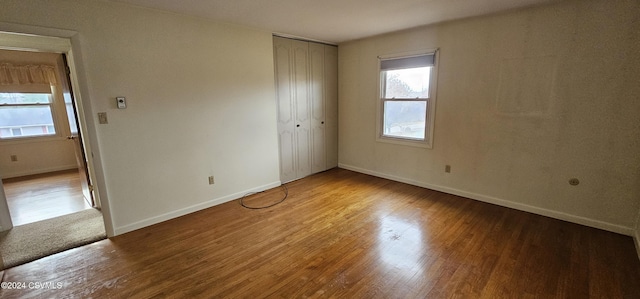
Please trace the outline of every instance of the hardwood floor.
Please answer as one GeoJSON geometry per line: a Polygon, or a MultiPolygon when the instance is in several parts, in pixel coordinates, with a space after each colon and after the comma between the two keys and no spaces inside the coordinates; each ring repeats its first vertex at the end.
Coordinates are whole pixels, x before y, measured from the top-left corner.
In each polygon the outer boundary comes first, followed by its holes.
{"type": "Polygon", "coordinates": [[[69,170],[57,172],[16,178],[4,179],[3,183],[9,209],[14,226],[21,225],[52,218],[76,212],[91,208],[91,207],[84,198],[80,182],[80,178],[77,170],[69,170]]]}
{"type": "MultiPolygon", "coordinates": [[[[290,196],[281,204],[266,210],[247,210],[234,201],[113,238],[61,253],[4,271],[4,282],[49,282],[60,289],[0,290],[1,298],[65,297],[128,298],[171,297],[246,298],[276,297],[281,298],[318,297],[351,298],[589,298],[640,298],[640,263],[631,238],[616,234],[344,170],[336,169],[287,184],[290,196]]],[[[258,205],[279,200],[283,192],[277,188],[248,198],[245,203],[258,205]]]]}

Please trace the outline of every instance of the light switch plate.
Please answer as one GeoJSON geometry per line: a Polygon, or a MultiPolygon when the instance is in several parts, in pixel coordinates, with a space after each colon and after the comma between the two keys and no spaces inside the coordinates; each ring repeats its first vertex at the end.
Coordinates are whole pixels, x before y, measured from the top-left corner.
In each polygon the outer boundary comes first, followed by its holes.
{"type": "Polygon", "coordinates": [[[108,124],[107,113],[105,112],[98,112],[98,116],[99,124],[108,124]]]}
{"type": "Polygon", "coordinates": [[[116,97],[117,107],[119,109],[125,109],[126,107],[126,98],[124,97],[116,97]]]}

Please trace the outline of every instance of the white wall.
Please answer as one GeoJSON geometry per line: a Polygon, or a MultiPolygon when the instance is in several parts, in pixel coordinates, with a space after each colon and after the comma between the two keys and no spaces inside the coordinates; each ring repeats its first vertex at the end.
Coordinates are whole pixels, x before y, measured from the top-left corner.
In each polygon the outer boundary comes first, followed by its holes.
{"type": "Polygon", "coordinates": [[[22,176],[77,168],[77,164],[75,158],[73,143],[68,141],[64,137],[38,140],[19,141],[8,143],[0,143],[0,178],[7,178],[22,176]],[[10,158],[11,155],[17,155],[18,161],[12,162],[10,158]]]}
{"type": "Polygon", "coordinates": [[[640,1],[570,1],[512,12],[440,24],[341,44],[339,48],[339,96],[340,106],[339,155],[341,167],[347,168],[511,207],[631,235],[640,205],[640,123],[637,118],[640,107],[640,69],[637,13],[640,9],[640,1]],[[376,112],[378,83],[377,56],[440,47],[439,78],[433,150],[376,142],[376,112]],[[568,180],[574,177],[580,180],[580,186],[569,186],[568,180]],[[452,165],[452,173],[444,173],[445,165],[452,165]]]}
{"type": "Polygon", "coordinates": [[[235,198],[248,191],[277,185],[279,181],[271,33],[179,15],[103,1],[18,1],[3,1],[0,21],[77,31],[82,64],[79,81],[87,88],[82,101],[94,112],[108,112],[109,125],[98,125],[96,114],[88,115],[92,134],[96,135],[101,162],[105,192],[111,216],[116,233],[122,233],[235,198]],[[115,96],[127,96],[128,109],[119,111],[115,106],[115,96]],[[210,187],[206,178],[215,174],[216,184],[210,187]]]}

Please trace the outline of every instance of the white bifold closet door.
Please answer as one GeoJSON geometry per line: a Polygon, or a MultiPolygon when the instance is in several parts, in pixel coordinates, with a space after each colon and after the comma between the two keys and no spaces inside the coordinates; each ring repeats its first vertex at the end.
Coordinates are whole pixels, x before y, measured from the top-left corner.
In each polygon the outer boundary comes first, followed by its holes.
{"type": "Polygon", "coordinates": [[[277,96],[278,128],[280,151],[280,159],[281,181],[286,182],[298,179],[337,166],[337,47],[320,44],[278,37],[274,37],[275,76],[277,96]]]}

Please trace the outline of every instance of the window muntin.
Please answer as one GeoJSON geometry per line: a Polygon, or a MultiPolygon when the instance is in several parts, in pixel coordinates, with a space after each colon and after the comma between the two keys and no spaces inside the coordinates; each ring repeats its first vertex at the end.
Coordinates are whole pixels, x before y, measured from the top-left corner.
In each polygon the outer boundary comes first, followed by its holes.
{"type": "Polygon", "coordinates": [[[52,105],[52,98],[51,94],[45,93],[0,93],[0,139],[6,139],[26,137],[49,136],[56,134],[52,105]]]}
{"type": "Polygon", "coordinates": [[[432,82],[434,82],[432,76],[435,65],[435,53],[412,56],[383,59],[380,62],[381,87],[380,92],[381,96],[382,118],[380,132],[380,137],[384,139],[391,139],[413,141],[424,143],[430,143],[430,113],[429,109],[433,109],[431,103],[432,82]]]}

